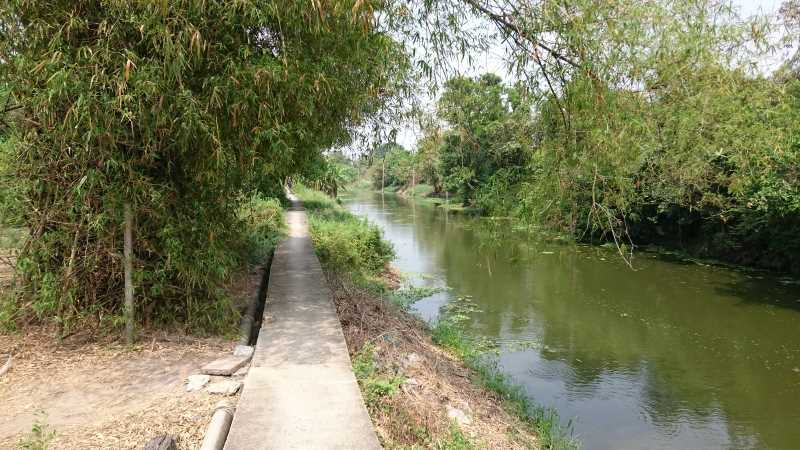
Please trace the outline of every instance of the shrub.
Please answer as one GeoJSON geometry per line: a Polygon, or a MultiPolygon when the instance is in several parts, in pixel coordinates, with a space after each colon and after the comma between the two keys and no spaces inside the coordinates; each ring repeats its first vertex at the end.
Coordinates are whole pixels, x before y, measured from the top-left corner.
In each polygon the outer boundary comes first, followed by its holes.
{"type": "Polygon", "coordinates": [[[359,219],[341,211],[335,211],[331,213],[312,215],[310,221],[312,235],[317,252],[323,263],[337,270],[375,274],[383,270],[388,262],[393,258],[394,254],[391,244],[383,240],[381,229],[363,219],[359,219]]]}
{"type": "Polygon", "coordinates": [[[317,210],[334,209],[337,205],[335,200],[321,191],[311,189],[300,183],[296,183],[293,187],[294,192],[303,202],[303,206],[308,210],[314,211],[317,210]]]}
{"type": "Polygon", "coordinates": [[[384,240],[380,228],[370,223],[365,219],[359,219],[342,208],[329,197],[321,192],[299,186],[295,190],[309,211],[310,230],[316,251],[323,264],[335,270],[367,275],[374,275],[382,271],[394,256],[394,250],[390,243],[384,240]]]}

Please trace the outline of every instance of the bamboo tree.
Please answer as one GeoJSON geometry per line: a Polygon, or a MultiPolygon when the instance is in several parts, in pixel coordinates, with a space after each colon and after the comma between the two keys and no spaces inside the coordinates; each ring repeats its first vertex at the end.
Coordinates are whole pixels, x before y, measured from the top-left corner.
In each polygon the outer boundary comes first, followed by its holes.
{"type": "Polygon", "coordinates": [[[1,164],[21,197],[22,224],[32,232],[17,261],[26,283],[20,294],[36,306],[20,311],[19,317],[44,320],[54,318],[68,328],[81,318],[124,316],[130,325],[129,295],[124,295],[130,270],[119,237],[119,225],[114,212],[121,199],[136,199],[136,247],[126,253],[136,259],[137,309],[141,319],[159,322],[186,321],[207,329],[221,328],[236,318],[234,310],[218,288],[244,260],[245,230],[238,210],[254,192],[281,197],[281,179],[299,172],[328,147],[346,145],[368,120],[385,112],[393,98],[402,96],[407,65],[403,50],[378,23],[384,3],[368,0],[325,2],[255,0],[250,2],[169,1],[154,9],[151,2],[10,0],[0,3],[0,81],[16,117],[2,131],[10,144],[1,164]]]}
{"type": "Polygon", "coordinates": [[[125,334],[128,345],[132,345],[135,338],[134,334],[135,320],[134,290],[133,277],[133,240],[132,235],[133,231],[133,214],[130,202],[124,203],[124,304],[125,326],[125,334]]]}

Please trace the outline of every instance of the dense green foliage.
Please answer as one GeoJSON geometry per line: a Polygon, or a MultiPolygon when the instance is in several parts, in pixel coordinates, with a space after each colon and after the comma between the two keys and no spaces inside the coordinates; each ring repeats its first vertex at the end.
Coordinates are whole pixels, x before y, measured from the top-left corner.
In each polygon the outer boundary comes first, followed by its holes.
{"type": "Polygon", "coordinates": [[[329,195],[336,199],[341,188],[354,182],[358,175],[357,170],[350,161],[340,153],[332,153],[327,155],[320,155],[310,164],[305,169],[302,173],[300,179],[304,184],[329,195]]]}
{"type": "MultiPolygon", "coordinates": [[[[800,154],[798,150],[799,83],[796,73],[787,68],[772,78],[751,69],[762,47],[764,29],[759,21],[743,21],[724,3],[697,0],[686,2],[579,2],[561,9],[544,2],[518,1],[538,14],[522,14],[523,8],[484,11],[511,39],[519,75],[529,82],[507,85],[494,75],[449,79],[439,97],[435,121],[425,129],[417,149],[402,158],[386,156],[386,173],[404,172],[412,159],[418,183],[427,183],[460,198],[465,204],[492,215],[510,215],[572,233],[579,239],[613,241],[622,249],[634,245],[655,244],[682,248],[698,255],[779,270],[800,270],[800,154]],[[550,29],[553,41],[526,60],[521,50],[538,44],[523,33],[528,28],[533,34],[550,29]],[[528,22],[501,23],[511,17],[528,22]]],[[[390,182],[409,185],[408,179],[392,176],[390,182]]]]}
{"type": "Polygon", "coordinates": [[[531,146],[532,133],[530,107],[521,100],[520,89],[506,87],[498,76],[488,74],[476,79],[458,77],[448,81],[438,104],[438,114],[450,127],[443,135],[439,158],[440,170],[444,177],[444,187],[457,193],[467,202],[475,201],[478,205],[502,203],[503,197],[492,195],[499,185],[501,189],[519,181],[526,159],[526,152],[531,146]]]}
{"type": "Polygon", "coordinates": [[[390,186],[404,186],[411,185],[413,181],[414,159],[412,154],[402,146],[396,145],[388,149],[381,159],[380,166],[376,166],[372,176],[372,181],[376,188],[384,188],[390,186]]]}
{"type": "Polygon", "coordinates": [[[266,261],[270,253],[275,247],[278,241],[284,234],[285,228],[283,207],[280,201],[274,198],[266,198],[257,194],[242,205],[238,215],[244,226],[246,244],[244,250],[248,256],[251,264],[256,265],[266,261]]]}
{"type": "Polygon", "coordinates": [[[143,2],[6,0],[0,9],[0,97],[5,104],[0,149],[0,211],[3,223],[29,236],[17,258],[20,286],[15,317],[53,318],[65,327],[84,317],[117,319],[122,290],[122,210],[130,204],[135,215],[135,282],[141,319],[162,318],[208,327],[229,309],[216,288],[246,260],[251,234],[240,211],[255,196],[281,198],[283,181],[297,178],[334,196],[354,176],[351,167],[336,158],[322,158],[323,151],[351,144],[356,133],[388,123],[411,80],[412,68],[434,80],[448,68],[447,59],[482,47],[494,32],[505,39],[511,70],[518,81],[510,86],[493,75],[449,79],[413,153],[389,143],[376,147],[372,182],[382,186],[431,186],[435,195],[452,194],[467,206],[568,230],[580,238],[679,245],[703,255],[779,269],[800,268],[800,183],[797,170],[800,136],[795,126],[800,98],[794,57],[776,77],[765,77],[752,66],[769,49],[765,22],[740,20],[725,1],[697,0],[668,2],[574,0],[567,5],[539,0],[273,1],[268,0],[143,2]],[[466,26],[475,21],[495,28],[466,26]]]}
{"type": "Polygon", "coordinates": [[[240,211],[256,192],[280,197],[284,178],[303,171],[325,148],[348,143],[353,130],[382,108],[394,81],[400,80],[404,59],[398,46],[374,24],[380,3],[359,0],[336,2],[208,1],[188,0],[166,2],[5,0],[0,9],[0,76],[9,101],[1,164],[5,186],[4,208],[18,211],[19,223],[31,232],[17,259],[22,282],[21,313],[67,325],[82,317],[114,317],[122,298],[122,205],[131,204],[135,215],[134,246],[137,307],[143,314],[211,328],[219,318],[233,318],[216,288],[243,261],[248,232],[240,211]]]}

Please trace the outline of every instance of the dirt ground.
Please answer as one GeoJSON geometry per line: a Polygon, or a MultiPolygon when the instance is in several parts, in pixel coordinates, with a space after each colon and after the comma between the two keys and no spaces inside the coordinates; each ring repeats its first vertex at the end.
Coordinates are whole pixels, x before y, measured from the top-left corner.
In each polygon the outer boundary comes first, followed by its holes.
{"type": "Polygon", "coordinates": [[[39,328],[23,334],[0,335],[0,366],[6,361],[6,354],[13,354],[13,368],[0,378],[0,449],[18,448],[27,442],[48,441],[47,449],[126,449],[140,448],[150,439],[160,434],[177,435],[180,449],[197,448],[215,406],[223,397],[211,395],[204,391],[187,393],[184,384],[187,375],[198,373],[202,365],[231,351],[235,342],[217,338],[201,338],[165,333],[152,333],[140,337],[139,344],[131,348],[114,341],[82,341],[78,335],[59,343],[50,331],[39,328]]]}
{"type": "Polygon", "coordinates": [[[373,347],[375,362],[381,372],[391,376],[399,376],[406,381],[399,390],[381,400],[381,405],[369,408],[372,421],[385,448],[439,448],[452,429],[454,418],[447,413],[455,410],[463,412],[469,421],[461,421],[459,427],[479,448],[496,449],[536,449],[540,448],[537,438],[527,425],[504,409],[500,398],[495,393],[479,387],[470,380],[471,372],[459,361],[432,343],[420,320],[329,272],[328,278],[352,358],[367,344],[373,347]]]}

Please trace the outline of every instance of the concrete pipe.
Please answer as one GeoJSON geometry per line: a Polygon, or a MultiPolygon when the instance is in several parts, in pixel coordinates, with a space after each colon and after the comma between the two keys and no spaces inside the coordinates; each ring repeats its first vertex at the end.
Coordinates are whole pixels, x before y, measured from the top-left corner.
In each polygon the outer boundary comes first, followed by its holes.
{"type": "Polygon", "coordinates": [[[201,445],[200,450],[222,450],[224,446],[230,427],[233,417],[235,407],[230,402],[224,401],[218,404],[207,429],[201,445]]]}

